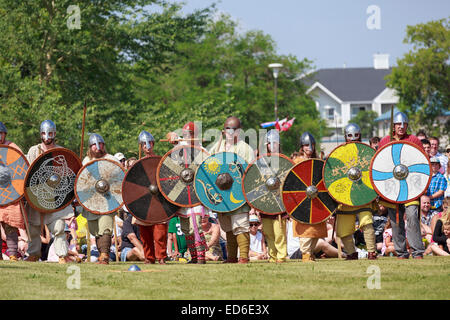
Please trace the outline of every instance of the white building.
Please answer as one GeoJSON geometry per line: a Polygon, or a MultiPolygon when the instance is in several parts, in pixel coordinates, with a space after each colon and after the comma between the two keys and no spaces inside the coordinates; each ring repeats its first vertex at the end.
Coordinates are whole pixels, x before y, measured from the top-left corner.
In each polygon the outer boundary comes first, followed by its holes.
{"type": "Polygon", "coordinates": [[[388,55],[380,54],[374,55],[374,67],[370,68],[343,68],[321,69],[305,77],[305,81],[308,86],[307,94],[311,96],[316,103],[316,106],[322,118],[327,121],[327,127],[333,130],[334,134],[328,137],[324,137],[320,143],[326,154],[330,152],[336,145],[343,142],[343,129],[359,111],[363,110],[367,111],[372,110],[376,112],[379,116],[390,110],[394,106],[398,103],[398,98],[395,94],[395,90],[387,88],[385,77],[392,72],[389,66],[388,55]]]}

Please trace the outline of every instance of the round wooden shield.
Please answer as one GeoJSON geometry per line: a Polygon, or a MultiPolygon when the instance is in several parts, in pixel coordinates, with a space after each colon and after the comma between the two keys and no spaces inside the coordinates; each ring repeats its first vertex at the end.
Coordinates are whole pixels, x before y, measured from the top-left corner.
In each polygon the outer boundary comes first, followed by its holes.
{"type": "Polygon", "coordinates": [[[371,160],[375,153],[375,150],[366,144],[358,142],[352,142],[336,147],[329,155],[324,166],[323,176],[325,185],[331,197],[338,202],[350,206],[360,206],[365,205],[373,201],[378,196],[374,189],[370,180],[370,176],[369,172],[371,160]]]}
{"type": "Polygon", "coordinates": [[[235,153],[227,152],[220,152],[206,158],[198,168],[195,175],[195,191],[199,199],[204,206],[209,208],[213,211],[223,213],[230,212],[238,209],[246,203],[242,188],[243,179],[244,173],[248,165],[246,161],[235,153]]]}
{"type": "Polygon", "coordinates": [[[51,213],[61,210],[71,204],[74,197],[74,185],[76,176],[82,165],[80,160],[74,152],[65,148],[58,147],[45,152],[33,161],[27,173],[25,180],[25,197],[29,205],[34,209],[43,213],[51,213]]]}
{"type": "Polygon", "coordinates": [[[338,205],[330,196],[326,190],[322,175],[325,162],[319,159],[309,159],[299,163],[293,167],[287,175],[282,186],[282,197],[284,205],[288,214],[293,217],[296,221],[307,224],[316,224],[324,221],[330,217],[338,205]]]}
{"type": "Polygon", "coordinates": [[[25,156],[18,150],[12,147],[5,145],[1,145],[0,148],[0,207],[13,204],[19,201],[24,196],[24,187],[26,174],[29,167],[29,164],[25,156]]]}
{"type": "Polygon", "coordinates": [[[96,159],[84,165],[80,170],[76,178],[75,185],[75,195],[80,205],[88,211],[94,214],[102,215],[109,214],[118,210],[123,205],[122,194],[122,184],[125,174],[124,168],[118,162],[107,159],[96,159]]]}
{"type": "Polygon", "coordinates": [[[275,154],[266,154],[260,156],[248,166],[245,172],[243,180],[243,190],[244,196],[248,204],[255,209],[265,214],[274,215],[283,213],[285,210],[281,195],[281,184],[294,164],[288,157],[282,154],[273,153],[275,154]]]}
{"type": "Polygon", "coordinates": [[[140,159],[132,167],[128,169],[122,184],[122,195],[124,203],[129,212],[137,219],[147,223],[162,223],[170,220],[175,214],[179,207],[167,201],[159,190],[156,179],[156,172],[162,156],[151,156],[140,159]]]}
{"type": "Polygon", "coordinates": [[[430,163],[428,158],[425,153],[414,144],[407,141],[393,141],[379,149],[375,154],[370,165],[370,179],[375,190],[379,195],[385,199],[394,203],[405,203],[419,198],[427,189],[432,177],[430,163]]]}
{"type": "Polygon", "coordinates": [[[194,176],[196,171],[199,166],[209,155],[207,151],[201,147],[188,145],[182,145],[175,148],[165,154],[158,165],[156,176],[159,189],[162,195],[171,203],[181,207],[193,207],[201,203],[194,190],[194,176]]]}

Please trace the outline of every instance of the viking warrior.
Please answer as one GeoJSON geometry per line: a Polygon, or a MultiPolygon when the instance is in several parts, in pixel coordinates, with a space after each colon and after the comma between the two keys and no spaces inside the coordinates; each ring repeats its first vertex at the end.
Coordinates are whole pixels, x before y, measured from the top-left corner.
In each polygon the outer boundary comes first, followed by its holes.
{"type": "MultiPolygon", "coordinates": [[[[21,212],[21,208],[20,203],[14,203],[0,208],[0,221],[2,226],[5,231],[6,237],[6,241],[9,253],[9,259],[12,261],[17,261],[18,257],[17,255],[18,251],[18,231],[25,228],[25,222],[23,216],[21,212]]],[[[18,150],[22,153],[22,151],[17,145],[10,141],[6,140],[7,130],[6,126],[0,121],[0,145],[6,145],[14,148],[18,150]]],[[[0,247],[1,249],[2,240],[0,236],[0,247]]],[[[2,259],[2,255],[0,253],[0,260],[2,259]]]]}
{"type": "MultiPolygon", "coordinates": [[[[191,259],[188,263],[206,264],[206,252],[208,249],[204,233],[202,229],[202,218],[208,218],[210,214],[210,209],[206,208],[202,204],[190,208],[184,207],[179,209],[178,214],[180,218],[181,229],[185,236],[187,246],[191,255],[191,259]]],[[[183,137],[186,141],[180,142],[180,145],[202,146],[198,139],[198,128],[193,121],[184,125],[182,131],[183,137]]],[[[175,144],[179,138],[177,134],[173,132],[166,134],[171,143],[175,144]]]]}
{"type": "MultiPolygon", "coordinates": [[[[160,264],[165,264],[165,260],[167,257],[167,247],[168,225],[167,223],[163,223],[153,224],[140,221],[136,219],[133,219],[139,227],[140,236],[143,246],[145,259],[145,263],[149,263],[154,264],[157,259],[160,264]]],[[[139,134],[138,141],[144,153],[144,157],[154,156],[153,148],[155,143],[155,140],[152,134],[144,130],[139,134]]]]}
{"type": "MultiPolygon", "coordinates": [[[[380,202],[388,209],[388,217],[390,218],[392,226],[394,246],[399,259],[409,259],[409,253],[406,244],[406,236],[405,231],[408,235],[408,243],[412,250],[412,254],[413,258],[423,259],[424,248],[421,236],[419,210],[419,201],[415,200],[408,203],[398,205],[384,201],[380,202]],[[406,214],[406,231],[405,229],[404,214],[406,214]]],[[[407,134],[408,124],[409,120],[406,114],[402,112],[397,112],[394,116],[392,121],[393,125],[392,134],[394,141],[408,141],[414,143],[419,149],[424,150],[421,141],[414,135],[407,134]]],[[[385,145],[390,142],[390,134],[381,140],[379,144],[380,149],[385,145]]]]}
{"type": "MultiPolygon", "coordinates": [[[[325,221],[314,225],[301,223],[294,220],[293,223],[293,237],[300,237],[299,245],[300,243],[300,249],[302,253],[302,262],[310,262],[315,261],[314,252],[317,244],[320,238],[327,238],[327,227],[325,221]]],[[[292,159],[296,164],[308,159],[317,158],[316,147],[316,143],[312,134],[308,132],[304,132],[300,139],[300,144],[301,146],[297,156],[292,159]]]]}
{"type": "MultiPolygon", "coordinates": [[[[286,224],[286,220],[289,215],[285,212],[281,214],[281,220],[279,215],[271,215],[260,213],[264,234],[269,248],[268,252],[269,254],[269,262],[276,262],[281,263],[286,261],[287,253],[286,224]]],[[[280,153],[280,138],[278,130],[272,129],[265,135],[263,149],[260,150],[260,154],[280,153]]]]}
{"type": "MultiPolygon", "coordinates": [[[[358,260],[358,255],[353,240],[353,236],[355,229],[356,215],[358,215],[359,227],[363,233],[367,248],[368,254],[368,259],[373,260],[377,258],[375,239],[375,232],[373,226],[372,212],[376,210],[377,203],[374,201],[366,205],[360,206],[351,206],[343,204],[341,206],[336,213],[337,215],[336,228],[337,236],[341,239],[347,254],[346,260],[358,260]]],[[[361,131],[358,125],[350,122],[344,129],[345,141],[346,143],[361,142],[361,131]]]]}
{"type": "MultiPolygon", "coordinates": [[[[97,247],[100,255],[96,264],[109,264],[110,254],[109,256],[112,239],[114,218],[115,219],[116,212],[103,215],[94,214],[83,208],[82,215],[87,219],[89,231],[95,238],[97,247]]],[[[89,136],[89,146],[86,157],[83,159],[82,164],[84,165],[94,160],[101,159],[108,159],[120,164],[120,162],[112,155],[107,153],[105,146],[105,142],[101,135],[94,133],[89,136]]]]}
{"type": "MultiPolygon", "coordinates": [[[[250,208],[248,204],[244,205],[233,211],[219,214],[219,221],[222,228],[226,233],[227,241],[227,251],[228,255],[225,263],[248,263],[250,237],[249,232],[249,214],[250,208]],[[239,247],[239,259],[237,259],[237,253],[239,247]]],[[[230,152],[235,153],[249,163],[253,161],[255,157],[254,150],[246,143],[239,138],[241,127],[241,121],[236,117],[232,116],[226,119],[220,140],[211,147],[210,154],[221,152],[230,152]]]]}
{"type": "MultiPolygon", "coordinates": [[[[68,256],[68,247],[64,230],[65,228],[65,219],[68,219],[74,216],[73,210],[71,206],[68,206],[61,210],[51,213],[41,213],[28,205],[27,208],[30,233],[31,240],[28,247],[28,259],[25,261],[33,262],[38,261],[41,255],[41,220],[43,225],[46,225],[54,237],[54,242],[55,252],[59,259],[59,263],[63,264],[72,260],[68,256]]],[[[31,165],[38,157],[43,153],[54,148],[58,148],[62,147],[56,144],[56,126],[52,120],[46,120],[41,123],[40,127],[41,143],[33,146],[28,150],[27,158],[31,165]]]]}

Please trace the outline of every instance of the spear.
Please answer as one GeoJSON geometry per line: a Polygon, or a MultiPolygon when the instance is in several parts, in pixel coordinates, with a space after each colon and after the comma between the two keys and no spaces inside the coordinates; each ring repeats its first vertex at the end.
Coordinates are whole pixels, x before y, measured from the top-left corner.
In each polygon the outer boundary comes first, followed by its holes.
{"type": "MultiPolygon", "coordinates": [[[[83,159],[84,140],[85,126],[86,113],[87,111],[86,100],[85,98],[83,110],[82,130],[81,138],[80,155],[80,160],[83,159]]],[[[90,262],[91,255],[90,253],[91,249],[90,242],[90,235],[88,223],[87,221],[86,226],[86,231],[87,251],[87,262],[90,262]]]]}

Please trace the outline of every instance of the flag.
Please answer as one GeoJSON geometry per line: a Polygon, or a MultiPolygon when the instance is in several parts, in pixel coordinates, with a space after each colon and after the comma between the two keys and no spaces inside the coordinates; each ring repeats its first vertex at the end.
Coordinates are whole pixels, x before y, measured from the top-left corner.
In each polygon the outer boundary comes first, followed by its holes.
{"type": "Polygon", "coordinates": [[[292,120],[287,121],[284,123],[283,124],[281,127],[281,131],[286,131],[292,126],[295,119],[295,117],[291,119],[292,120]]]}
{"type": "Polygon", "coordinates": [[[275,126],[276,122],[277,121],[271,121],[273,122],[268,122],[262,123],[260,124],[262,128],[266,128],[270,127],[275,126]]]}
{"type": "Polygon", "coordinates": [[[281,121],[278,121],[278,118],[275,125],[275,127],[278,131],[282,131],[281,129],[286,122],[287,122],[287,118],[282,119],[281,121]]]}

